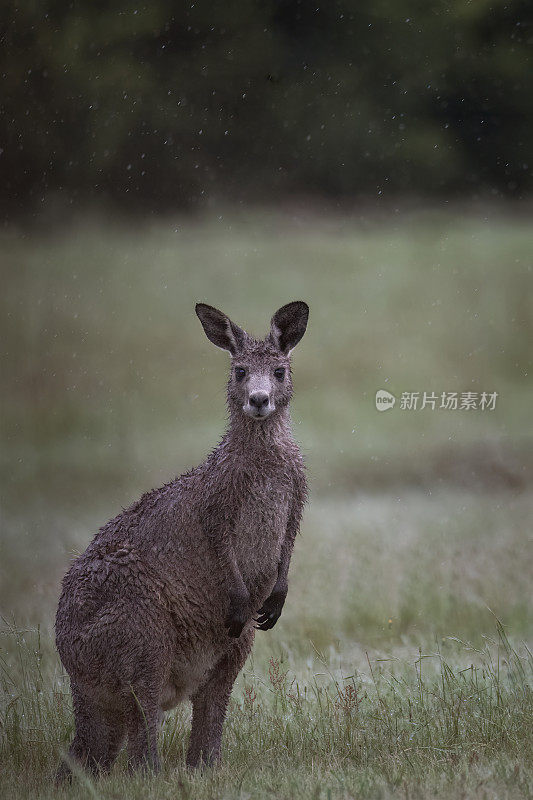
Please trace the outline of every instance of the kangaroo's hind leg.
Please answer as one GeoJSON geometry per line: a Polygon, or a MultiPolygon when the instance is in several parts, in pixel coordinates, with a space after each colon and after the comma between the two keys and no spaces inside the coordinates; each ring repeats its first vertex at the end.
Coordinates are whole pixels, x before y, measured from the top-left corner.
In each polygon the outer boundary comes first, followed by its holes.
{"type": "Polygon", "coordinates": [[[159,691],[154,688],[150,689],[142,687],[132,687],[126,717],[128,740],[127,746],[130,770],[134,770],[140,768],[145,769],[149,768],[157,772],[160,768],[160,764],[157,749],[157,734],[160,720],[159,691]]]}
{"type": "MultiPolygon", "coordinates": [[[[118,754],[125,737],[125,722],[123,714],[120,709],[111,707],[104,707],[96,703],[73,683],[71,684],[75,724],[75,737],[68,751],[69,760],[77,762],[82,768],[88,769],[94,774],[105,773],[109,771],[118,754]]],[[[57,785],[71,776],[71,766],[63,760],[57,770],[55,779],[57,785]]]]}
{"type": "Polygon", "coordinates": [[[252,647],[255,630],[252,628],[244,630],[239,638],[232,641],[227,652],[211,671],[205,684],[199,688],[192,697],[193,714],[191,734],[187,756],[187,766],[195,768],[203,763],[210,766],[220,762],[222,731],[228,703],[235,680],[243,666],[252,647]]]}

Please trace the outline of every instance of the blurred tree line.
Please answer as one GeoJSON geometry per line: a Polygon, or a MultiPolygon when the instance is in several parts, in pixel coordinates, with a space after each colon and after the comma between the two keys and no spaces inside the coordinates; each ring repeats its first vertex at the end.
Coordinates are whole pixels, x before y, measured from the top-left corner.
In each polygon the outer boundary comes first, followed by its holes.
{"type": "Polygon", "coordinates": [[[54,196],[76,205],[105,198],[125,208],[161,209],[201,204],[209,199],[276,198],[288,193],[320,193],[338,197],[408,194],[472,196],[478,192],[521,196],[532,187],[533,81],[533,5],[530,1],[451,0],[447,3],[423,0],[236,0],[217,2],[172,3],[156,0],[138,6],[118,0],[5,0],[1,9],[1,167],[0,200],[4,215],[34,209],[54,196]]]}

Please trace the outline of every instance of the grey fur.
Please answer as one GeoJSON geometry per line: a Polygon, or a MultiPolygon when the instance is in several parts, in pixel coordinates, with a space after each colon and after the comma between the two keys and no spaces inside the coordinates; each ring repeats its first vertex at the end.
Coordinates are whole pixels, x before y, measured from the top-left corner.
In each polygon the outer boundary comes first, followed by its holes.
{"type": "MultiPolygon", "coordinates": [[[[63,581],[56,620],[56,645],[71,682],[76,730],[69,756],[95,772],[108,771],[127,736],[130,767],[159,767],[156,733],[161,712],[190,697],[194,711],[187,761],[191,767],[219,761],[222,729],[231,688],[251,649],[256,627],[267,631],[279,619],[286,595],[289,564],[307,492],[302,456],[291,434],[288,407],[292,394],[289,353],[304,333],[309,309],[303,302],[286,305],[273,316],[269,337],[255,341],[218,310],[200,303],[195,308],[209,339],[232,354],[228,392],[229,426],[223,438],[202,464],[159,489],[152,490],[101,528],[85,551],[72,564],[63,581]]],[[[56,777],[59,782],[70,773],[69,764],[61,763],[56,777]]]]}

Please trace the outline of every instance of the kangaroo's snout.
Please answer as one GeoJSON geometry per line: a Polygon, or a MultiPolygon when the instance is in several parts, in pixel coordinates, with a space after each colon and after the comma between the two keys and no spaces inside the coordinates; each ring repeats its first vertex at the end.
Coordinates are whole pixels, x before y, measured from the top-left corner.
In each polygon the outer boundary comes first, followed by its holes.
{"type": "Polygon", "coordinates": [[[245,413],[254,418],[258,419],[267,417],[273,411],[275,407],[270,398],[270,394],[266,391],[262,390],[257,390],[250,393],[246,402],[243,407],[245,413]]]}
{"type": "Polygon", "coordinates": [[[249,401],[251,405],[256,407],[257,409],[261,409],[263,406],[268,405],[269,399],[269,395],[265,392],[257,392],[249,396],[249,401]]]}

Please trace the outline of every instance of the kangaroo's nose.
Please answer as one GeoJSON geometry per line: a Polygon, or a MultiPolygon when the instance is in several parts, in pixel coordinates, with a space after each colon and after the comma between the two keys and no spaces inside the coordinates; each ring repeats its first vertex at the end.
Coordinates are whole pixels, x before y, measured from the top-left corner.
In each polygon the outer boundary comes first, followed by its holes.
{"type": "Polygon", "coordinates": [[[267,405],[269,401],[269,394],[263,391],[258,391],[253,393],[249,397],[249,401],[251,405],[256,407],[258,410],[267,405]]]}

